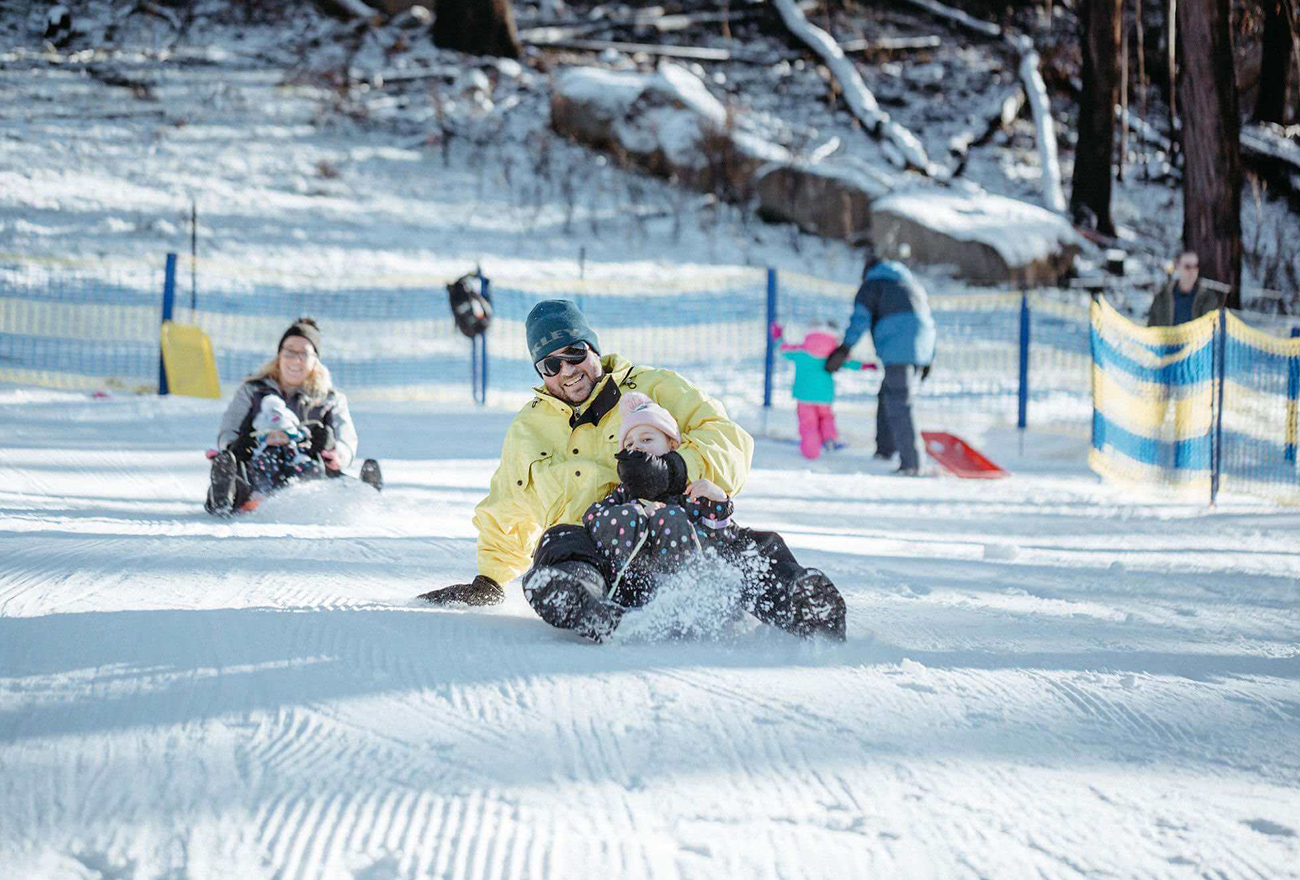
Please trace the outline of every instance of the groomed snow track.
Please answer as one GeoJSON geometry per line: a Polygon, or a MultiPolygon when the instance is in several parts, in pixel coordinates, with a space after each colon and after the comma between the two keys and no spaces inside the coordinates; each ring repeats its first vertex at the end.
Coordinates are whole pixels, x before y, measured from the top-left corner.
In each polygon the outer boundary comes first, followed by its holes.
{"type": "Polygon", "coordinates": [[[8,389],[0,397],[0,664],[0,863],[13,878],[136,878],[937,877],[1289,877],[1300,863],[1299,515],[1241,498],[1210,510],[1100,486],[1079,465],[1082,441],[1034,435],[1012,478],[997,483],[895,479],[857,452],[805,467],[792,445],[762,441],[736,516],[752,526],[781,528],[803,562],[829,571],[849,601],[849,642],[842,646],[807,644],[747,623],[692,642],[629,637],[597,648],[553,630],[532,615],[514,584],[504,607],[439,611],[410,602],[414,593],[473,574],[471,508],[485,488],[508,413],[353,407],[367,452],[384,460],[388,485],[382,497],[357,484],[295,489],[235,523],[212,520],[200,510],[209,438],[220,404],[8,389]]]}

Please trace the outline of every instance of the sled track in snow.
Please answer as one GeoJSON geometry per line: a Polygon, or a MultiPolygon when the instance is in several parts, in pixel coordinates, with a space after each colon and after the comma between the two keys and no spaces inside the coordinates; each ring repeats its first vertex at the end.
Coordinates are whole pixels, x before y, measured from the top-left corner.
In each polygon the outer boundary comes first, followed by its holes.
{"type": "MultiPolygon", "coordinates": [[[[792,461],[759,462],[749,488],[754,525],[796,524],[788,533],[799,559],[833,573],[849,604],[849,643],[810,646],[751,623],[687,643],[634,637],[596,648],[544,626],[513,589],[502,607],[436,610],[413,600],[414,593],[472,575],[471,492],[444,488],[439,459],[386,461],[391,493],[292,497],[252,516],[221,522],[198,513],[205,463],[185,450],[112,452],[39,446],[58,429],[32,415],[28,448],[0,451],[0,811],[13,819],[0,834],[0,860],[33,877],[160,876],[380,880],[396,878],[988,876],[1296,876],[1300,755],[1299,616],[1287,583],[1300,576],[1292,515],[1229,500],[1212,519],[1147,499],[1131,505],[1081,474],[1033,489],[1014,477],[975,495],[955,481],[900,481],[864,474],[800,472],[801,495],[790,494],[792,461]],[[933,526],[936,513],[962,522],[959,540],[933,526]],[[1116,546],[1128,548],[1122,570],[1099,565],[1116,546]],[[984,545],[1021,548],[984,557],[984,545]],[[836,499],[820,510],[809,493],[836,499]]],[[[157,402],[96,424],[118,445],[132,449],[141,415],[157,402]]],[[[373,414],[372,433],[400,438],[402,425],[373,414]]],[[[492,460],[459,465],[485,486],[492,460]]]]}

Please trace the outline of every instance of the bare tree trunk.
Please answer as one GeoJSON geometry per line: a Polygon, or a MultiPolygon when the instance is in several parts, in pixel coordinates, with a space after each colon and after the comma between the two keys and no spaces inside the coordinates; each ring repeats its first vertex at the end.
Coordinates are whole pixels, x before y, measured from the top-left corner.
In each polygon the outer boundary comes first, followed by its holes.
{"type": "Polygon", "coordinates": [[[1178,127],[1177,98],[1177,9],[1177,0],[1169,0],[1166,27],[1168,44],[1167,49],[1168,104],[1169,111],[1170,138],[1176,145],[1179,141],[1177,134],[1178,127]]]}
{"type": "Polygon", "coordinates": [[[1180,56],[1185,59],[1178,86],[1183,123],[1184,177],[1184,245],[1199,254],[1201,276],[1232,286],[1226,300],[1229,308],[1241,308],[1240,290],[1242,253],[1240,216],[1242,175],[1240,149],[1240,125],[1233,63],[1229,0],[1181,0],[1177,24],[1180,56]]]}
{"type": "Polygon", "coordinates": [[[514,58],[519,58],[522,53],[509,0],[438,0],[433,27],[433,37],[435,45],[472,54],[514,58]]]}
{"type": "Polygon", "coordinates": [[[1283,6],[1290,29],[1292,44],[1292,58],[1295,63],[1297,75],[1297,89],[1300,90],[1300,10],[1298,10],[1298,0],[1282,0],[1283,6]]]}
{"type": "Polygon", "coordinates": [[[1254,113],[1255,118],[1262,121],[1284,124],[1288,82],[1291,66],[1292,37],[1290,24],[1281,0],[1263,0],[1265,20],[1262,37],[1262,53],[1260,82],[1254,113]]]}
{"type": "Polygon", "coordinates": [[[1115,104],[1118,84],[1117,61],[1120,48],[1122,0],[1082,0],[1078,10],[1082,56],[1082,92],[1080,101],[1077,143],[1070,206],[1071,214],[1076,223],[1087,226],[1090,219],[1095,218],[1095,230],[1103,235],[1114,236],[1114,228],[1111,216],[1111,171],[1114,148],[1115,104]]]}
{"type": "MultiPolygon", "coordinates": [[[[1138,78],[1138,89],[1140,116],[1144,122],[1149,122],[1147,114],[1148,80],[1147,82],[1145,51],[1144,5],[1143,0],[1135,0],[1135,17],[1137,44],[1138,78]]],[[[1147,160],[1148,154],[1144,143],[1142,149],[1142,164],[1144,181],[1150,179],[1150,164],[1147,160]]]]}
{"type": "Polygon", "coordinates": [[[1129,82],[1129,56],[1128,29],[1123,20],[1122,2],[1120,15],[1121,25],[1120,100],[1120,119],[1121,127],[1117,176],[1117,180],[1123,182],[1128,154],[1129,82]]]}

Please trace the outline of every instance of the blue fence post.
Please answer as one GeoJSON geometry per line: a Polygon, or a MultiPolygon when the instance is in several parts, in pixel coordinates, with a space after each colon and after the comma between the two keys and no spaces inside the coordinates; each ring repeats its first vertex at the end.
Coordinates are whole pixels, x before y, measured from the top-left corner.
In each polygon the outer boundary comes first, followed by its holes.
{"type": "Polygon", "coordinates": [[[772,331],[777,318],[777,304],[778,288],[777,273],[774,268],[768,267],[767,272],[766,307],[764,380],[763,406],[766,411],[771,408],[776,341],[772,331]]]}
{"type": "MultiPolygon", "coordinates": [[[[489,378],[488,363],[487,331],[479,335],[481,339],[480,354],[480,372],[481,394],[480,405],[485,405],[489,378]]],[[[491,285],[490,278],[483,276],[482,292],[489,305],[492,305],[491,285]]]]}
{"type": "Polygon", "coordinates": [[[1226,373],[1226,339],[1227,313],[1226,306],[1221,305],[1219,311],[1219,322],[1215,347],[1217,388],[1215,394],[1214,432],[1211,450],[1211,506],[1216,503],[1222,468],[1222,433],[1224,388],[1226,373]]]}
{"type": "MultiPolygon", "coordinates": [[[[174,308],[177,254],[173,253],[167,253],[166,258],[161,320],[160,325],[173,319],[174,308]]],[[[159,395],[168,395],[169,391],[160,340],[159,377],[159,395]]]]}
{"type": "MultiPolygon", "coordinates": [[[[1289,462],[1295,462],[1297,457],[1297,438],[1300,433],[1300,357],[1292,356],[1288,361],[1288,385],[1287,390],[1288,406],[1285,448],[1285,460],[1289,462]]],[[[1290,332],[1291,339],[1300,337],[1300,327],[1293,327],[1290,332]]]]}
{"type": "MultiPolygon", "coordinates": [[[[470,364],[471,370],[471,393],[473,401],[479,405],[485,405],[488,376],[486,330],[471,338],[470,364]]],[[[481,268],[477,268],[475,273],[480,281],[480,292],[491,306],[490,280],[482,274],[481,268]]]]}
{"type": "Polygon", "coordinates": [[[1029,357],[1031,316],[1026,292],[1022,291],[1022,298],[1020,310],[1018,418],[1017,427],[1022,432],[1027,428],[1027,410],[1029,386],[1029,357]]]}
{"type": "Polygon", "coordinates": [[[1093,413],[1090,433],[1091,449],[1095,450],[1099,448],[1099,415],[1097,405],[1097,364],[1098,360],[1097,355],[1100,338],[1100,334],[1094,319],[1095,312],[1098,305],[1099,292],[1093,289],[1089,295],[1090,299],[1089,316],[1089,351],[1091,360],[1090,379],[1090,394],[1093,413]]]}

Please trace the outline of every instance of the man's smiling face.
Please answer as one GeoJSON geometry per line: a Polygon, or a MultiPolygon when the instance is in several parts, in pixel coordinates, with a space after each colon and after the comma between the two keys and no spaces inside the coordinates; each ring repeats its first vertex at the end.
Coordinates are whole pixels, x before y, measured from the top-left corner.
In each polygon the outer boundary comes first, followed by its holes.
{"type": "Polygon", "coordinates": [[[555,376],[543,377],[544,385],[551,394],[573,406],[577,406],[587,400],[603,373],[598,356],[593,349],[588,348],[586,358],[578,364],[562,362],[560,371],[555,376]]]}

